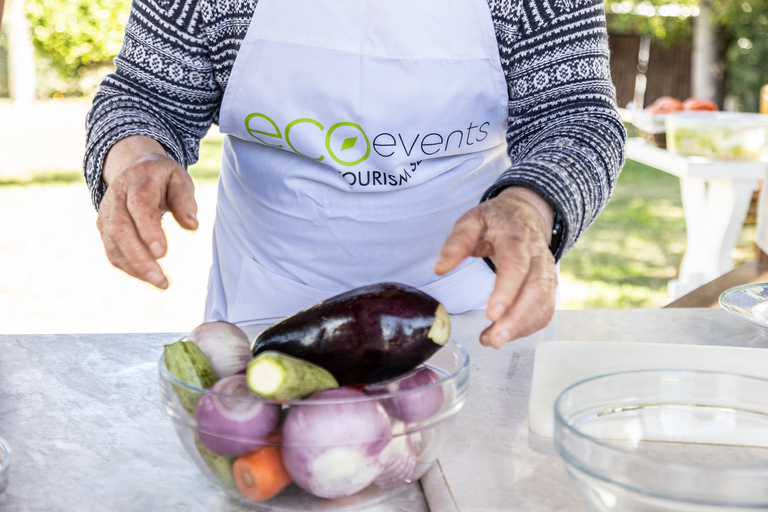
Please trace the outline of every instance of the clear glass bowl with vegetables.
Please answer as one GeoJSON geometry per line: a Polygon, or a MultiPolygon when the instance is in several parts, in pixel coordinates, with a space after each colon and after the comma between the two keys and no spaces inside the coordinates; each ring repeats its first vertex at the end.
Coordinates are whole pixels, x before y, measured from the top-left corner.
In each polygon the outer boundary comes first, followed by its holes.
{"type": "Polygon", "coordinates": [[[422,292],[397,283],[379,283],[334,297],[265,329],[252,342],[238,326],[223,321],[201,324],[184,339],[166,345],[158,363],[161,398],[185,449],[200,470],[232,498],[259,510],[351,510],[387,501],[416,481],[433,465],[467,396],[470,358],[463,347],[450,338],[450,318],[441,304],[422,292]]]}
{"type": "Polygon", "coordinates": [[[9,476],[9,471],[11,460],[11,449],[8,443],[0,436],[0,493],[7,487],[9,476]]]}

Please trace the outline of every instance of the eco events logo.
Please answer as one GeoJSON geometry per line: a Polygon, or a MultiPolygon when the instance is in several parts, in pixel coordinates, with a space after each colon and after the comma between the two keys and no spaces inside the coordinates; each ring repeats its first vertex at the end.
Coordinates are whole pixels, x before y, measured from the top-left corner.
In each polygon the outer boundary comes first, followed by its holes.
{"type": "Polygon", "coordinates": [[[485,129],[491,124],[487,122],[476,124],[471,121],[466,128],[421,134],[407,134],[396,132],[382,132],[370,138],[359,124],[352,122],[338,122],[327,127],[319,121],[307,117],[295,119],[286,124],[282,130],[273,119],[262,113],[252,113],[245,117],[245,129],[255,140],[267,146],[288,150],[300,155],[320,161],[324,161],[328,157],[340,165],[346,167],[354,167],[367,160],[373,152],[383,158],[388,158],[397,155],[396,159],[430,157],[442,152],[456,153],[452,150],[475,151],[481,149],[468,147],[485,140],[489,135],[485,129]]]}

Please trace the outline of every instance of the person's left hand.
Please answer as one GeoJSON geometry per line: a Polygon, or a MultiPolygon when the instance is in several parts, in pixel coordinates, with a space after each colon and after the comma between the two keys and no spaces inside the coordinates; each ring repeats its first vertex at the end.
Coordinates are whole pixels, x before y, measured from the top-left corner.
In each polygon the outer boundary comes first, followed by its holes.
{"type": "Polygon", "coordinates": [[[555,260],[549,249],[554,214],[550,205],[532,190],[521,187],[508,187],[494,198],[484,202],[464,214],[455,224],[453,230],[444,243],[434,270],[439,275],[446,274],[467,257],[488,257],[494,262],[497,274],[495,284],[487,305],[486,315],[493,323],[480,334],[480,343],[499,348],[510,341],[530,335],[546,326],[554,315],[557,280],[555,260]]]}

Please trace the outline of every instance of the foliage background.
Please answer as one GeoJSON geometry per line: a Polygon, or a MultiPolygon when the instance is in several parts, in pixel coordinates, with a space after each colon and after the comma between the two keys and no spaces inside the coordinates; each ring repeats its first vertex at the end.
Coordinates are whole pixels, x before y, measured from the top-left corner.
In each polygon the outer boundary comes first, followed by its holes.
{"type": "Polygon", "coordinates": [[[725,34],[725,52],[724,56],[726,64],[725,91],[740,99],[741,111],[759,112],[759,91],[764,84],[768,84],[768,0],[754,0],[730,1],[721,1],[715,6],[718,20],[725,34]]]}
{"type": "MultiPolygon", "coordinates": [[[[712,0],[710,4],[712,20],[718,31],[723,72],[723,94],[735,99],[739,111],[754,112],[759,111],[759,91],[764,84],[768,84],[768,0],[712,0]]],[[[607,0],[606,7],[609,30],[621,34],[647,34],[654,40],[664,45],[683,45],[691,47],[693,17],[671,16],[647,16],[639,14],[655,10],[657,12],[665,6],[675,5],[698,10],[699,0],[679,0],[675,2],[660,0],[625,0],[619,1],[607,0]]]]}
{"type": "MultiPolygon", "coordinates": [[[[38,96],[42,98],[53,96],[89,96],[95,91],[103,76],[113,69],[113,60],[119,51],[122,43],[124,27],[129,14],[130,0],[26,0],[26,10],[36,51],[38,82],[38,96]]],[[[0,95],[8,93],[0,87],[0,95]]]]}
{"type": "MultiPolygon", "coordinates": [[[[37,55],[39,97],[62,96],[89,96],[95,91],[103,75],[111,70],[114,57],[119,51],[123,35],[123,28],[129,14],[130,0],[27,0],[27,11],[37,55]]],[[[759,92],[762,85],[768,83],[768,0],[705,0],[711,2],[713,20],[719,31],[724,72],[723,93],[736,99],[739,111],[758,112],[759,92]]],[[[605,0],[609,31],[619,34],[647,34],[661,44],[691,46],[692,18],[688,16],[661,16],[648,14],[673,10],[698,11],[699,0],[605,0]]],[[[0,97],[8,95],[3,39],[0,35],[0,97]]]]}

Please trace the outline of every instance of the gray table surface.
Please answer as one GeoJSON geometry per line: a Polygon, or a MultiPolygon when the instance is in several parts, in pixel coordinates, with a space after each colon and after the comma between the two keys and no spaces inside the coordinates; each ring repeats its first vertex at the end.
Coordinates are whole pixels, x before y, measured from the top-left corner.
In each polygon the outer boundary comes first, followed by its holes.
{"type": "MultiPolygon", "coordinates": [[[[190,463],[178,440],[168,416],[161,410],[156,375],[156,361],[163,344],[178,338],[179,333],[128,334],[0,335],[0,435],[12,445],[13,455],[9,486],[0,495],[0,510],[12,512],[39,511],[236,511],[245,509],[222,494],[190,463]]],[[[551,441],[528,432],[527,411],[535,347],[541,342],[555,340],[627,341],[768,347],[768,338],[761,329],[720,310],[707,309],[559,311],[549,328],[497,351],[479,346],[476,339],[488,322],[480,311],[454,317],[453,336],[471,351],[470,393],[440,462],[457,510],[467,512],[583,510],[554,451],[551,441]]],[[[423,512],[429,509],[421,487],[417,483],[391,502],[368,510],[379,512],[423,512]]]]}

